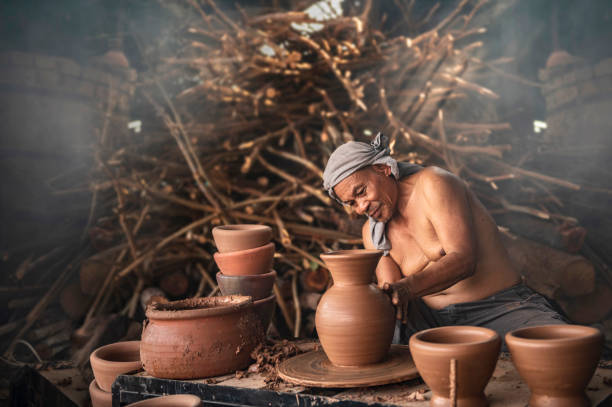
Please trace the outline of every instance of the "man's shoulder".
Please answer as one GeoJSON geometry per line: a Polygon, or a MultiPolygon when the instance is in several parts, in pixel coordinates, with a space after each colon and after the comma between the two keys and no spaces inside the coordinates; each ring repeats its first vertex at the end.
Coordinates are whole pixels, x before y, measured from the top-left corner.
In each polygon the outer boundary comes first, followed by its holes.
{"type": "Polygon", "coordinates": [[[449,189],[460,188],[464,186],[463,181],[458,177],[452,173],[439,167],[433,166],[428,166],[416,174],[415,186],[418,190],[427,195],[435,195],[443,193],[449,189]]]}

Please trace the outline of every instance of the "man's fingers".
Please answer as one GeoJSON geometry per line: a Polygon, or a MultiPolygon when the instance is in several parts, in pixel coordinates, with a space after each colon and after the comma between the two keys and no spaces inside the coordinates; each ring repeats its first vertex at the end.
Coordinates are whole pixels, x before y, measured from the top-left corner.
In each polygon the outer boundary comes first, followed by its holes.
{"type": "Polygon", "coordinates": [[[385,282],[382,289],[384,291],[390,291],[390,284],[387,282],[385,282]]]}
{"type": "Polygon", "coordinates": [[[402,312],[400,307],[397,307],[396,310],[396,319],[401,321],[402,319],[402,312]]]}
{"type": "Polygon", "coordinates": [[[399,297],[395,292],[392,297],[392,304],[394,305],[398,305],[400,301],[399,302],[399,297]]]}

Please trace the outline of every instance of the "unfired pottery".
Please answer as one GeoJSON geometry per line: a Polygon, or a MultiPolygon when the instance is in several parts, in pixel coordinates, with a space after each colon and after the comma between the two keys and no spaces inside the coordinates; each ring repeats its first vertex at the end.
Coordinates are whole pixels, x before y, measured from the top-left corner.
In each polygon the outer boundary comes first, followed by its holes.
{"type": "Polygon", "coordinates": [[[218,226],[212,229],[213,238],[219,252],[222,253],[245,250],[262,246],[270,242],[272,235],[272,230],[269,226],[252,224],[235,224],[233,225],[218,226]]]}
{"type": "Polygon", "coordinates": [[[200,407],[202,404],[200,398],[194,395],[181,394],[179,395],[170,395],[153,398],[133,403],[126,406],[127,407],[200,407]]]}
{"type": "Polygon", "coordinates": [[[222,296],[218,297],[194,298],[166,303],[153,303],[147,309],[146,314],[148,321],[143,330],[140,353],[144,368],[148,374],[159,378],[178,379],[193,379],[217,376],[245,368],[249,365],[251,351],[263,340],[263,330],[262,325],[254,310],[251,298],[246,296],[222,296]]]}
{"type": "Polygon", "coordinates": [[[520,375],[524,379],[531,391],[529,403],[531,407],[571,407],[589,406],[590,403],[585,393],[585,388],[593,375],[602,351],[603,341],[603,336],[599,330],[590,327],[577,325],[547,325],[522,328],[506,334],[506,343],[512,355],[512,359],[520,375]]]}
{"type": "Polygon", "coordinates": [[[268,244],[251,249],[224,253],[214,253],[214,259],[223,274],[232,276],[239,275],[250,275],[267,273],[272,270],[273,258],[275,250],[273,242],[268,244]]]}
{"type": "Polygon", "coordinates": [[[229,276],[219,272],[216,275],[216,280],[222,295],[242,295],[251,296],[254,301],[265,298],[270,296],[277,274],[274,270],[267,273],[253,275],[239,276],[229,276]]]}
{"type": "Polygon", "coordinates": [[[271,295],[265,298],[254,301],[253,308],[256,314],[260,320],[265,333],[268,327],[271,322],[276,306],[276,300],[275,295],[271,295]]]}
{"type": "Polygon", "coordinates": [[[321,344],[331,363],[337,366],[361,366],[381,362],[387,354],[392,340],[395,323],[395,312],[388,296],[372,283],[373,275],[377,264],[383,252],[379,250],[341,250],[320,255],[331,272],[334,284],[322,297],[316,310],[315,323],[321,344]]]}
{"type": "Polygon", "coordinates": [[[90,354],[90,361],[96,382],[103,391],[110,392],[112,384],[118,375],[138,370],[142,367],[139,353],[140,341],[127,341],[125,342],[118,342],[100,347],[90,354]]]}
{"type": "Polygon", "coordinates": [[[92,404],[92,407],[112,407],[112,392],[106,392],[99,388],[97,384],[95,379],[89,384],[89,391],[92,404]]]}
{"type": "Polygon", "coordinates": [[[430,402],[430,406],[452,406],[450,373],[451,369],[451,360],[455,358],[455,376],[456,402],[458,407],[474,407],[487,406],[488,402],[484,390],[496,366],[501,344],[501,339],[495,331],[487,328],[468,326],[447,326],[425,330],[414,334],[410,339],[409,344],[413,359],[420,374],[423,379],[433,392],[430,402]]]}

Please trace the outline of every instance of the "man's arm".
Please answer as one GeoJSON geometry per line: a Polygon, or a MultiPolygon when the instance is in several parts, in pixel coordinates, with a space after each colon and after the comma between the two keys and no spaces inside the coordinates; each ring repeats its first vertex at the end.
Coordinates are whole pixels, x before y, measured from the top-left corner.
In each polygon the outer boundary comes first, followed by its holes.
{"type": "Polygon", "coordinates": [[[446,171],[429,166],[423,173],[419,182],[417,193],[421,194],[425,204],[423,210],[424,214],[433,227],[443,250],[442,256],[439,260],[429,264],[422,270],[415,272],[386,288],[391,292],[393,303],[403,308],[411,298],[420,297],[441,291],[472,275],[475,271],[476,247],[473,222],[466,188],[462,181],[446,171]]]}
{"type": "MultiPolygon", "coordinates": [[[[392,256],[382,256],[376,268],[376,274],[378,285],[381,289],[387,283],[393,283],[401,279],[401,272],[399,267],[391,257],[392,256]]],[[[375,249],[371,239],[369,227],[369,220],[367,219],[362,228],[362,234],[364,246],[367,249],[375,249]]]]}

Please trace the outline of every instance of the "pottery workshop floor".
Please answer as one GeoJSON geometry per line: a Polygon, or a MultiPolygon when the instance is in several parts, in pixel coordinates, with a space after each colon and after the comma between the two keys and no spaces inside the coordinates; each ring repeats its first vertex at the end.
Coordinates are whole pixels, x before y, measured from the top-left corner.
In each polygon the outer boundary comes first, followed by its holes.
{"type": "MultiPolygon", "coordinates": [[[[322,405],[332,405],[338,402],[354,401],[362,405],[426,407],[431,394],[421,380],[418,379],[401,383],[367,388],[341,389],[319,389],[297,386],[282,382],[271,391],[266,391],[266,384],[262,375],[256,373],[252,373],[244,377],[237,378],[235,374],[212,379],[185,381],[180,383],[200,384],[214,391],[214,387],[228,386],[235,389],[249,389],[254,391],[250,396],[251,400],[258,400],[258,391],[262,391],[260,395],[267,405],[271,396],[291,394],[295,396],[295,406],[303,405],[296,395],[315,396],[322,405]]],[[[502,354],[492,377],[485,391],[491,406],[523,407],[527,405],[529,394],[528,388],[521,380],[510,359],[506,354],[502,354]]],[[[593,406],[612,405],[612,363],[601,363],[586,390],[593,406]]],[[[130,378],[134,384],[146,387],[145,383],[150,377],[143,372],[130,378]]],[[[223,402],[222,398],[215,397],[216,401],[223,402]]],[[[179,388],[182,386],[168,386],[172,388],[179,388]]],[[[282,404],[286,405],[287,397],[282,404]]],[[[252,406],[257,403],[247,403],[252,406]]],[[[122,403],[125,398],[121,396],[122,403]]]]}

